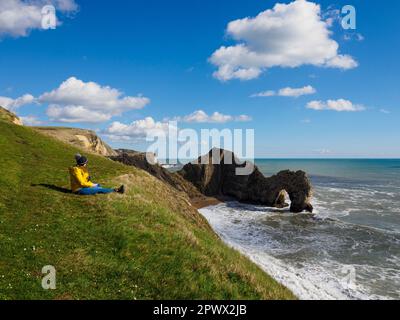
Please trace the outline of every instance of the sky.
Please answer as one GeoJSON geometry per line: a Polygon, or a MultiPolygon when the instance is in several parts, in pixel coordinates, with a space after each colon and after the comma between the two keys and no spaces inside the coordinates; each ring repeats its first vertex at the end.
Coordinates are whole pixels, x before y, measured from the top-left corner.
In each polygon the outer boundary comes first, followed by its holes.
{"type": "Polygon", "coordinates": [[[255,129],[255,157],[263,158],[400,158],[400,87],[400,21],[398,17],[400,2],[395,0],[375,1],[329,1],[205,0],[131,0],[100,1],[78,0],[0,0],[0,104],[19,115],[26,125],[67,126],[93,129],[112,146],[145,151],[147,147],[145,137],[148,132],[166,131],[168,120],[177,120],[179,129],[255,129]],[[342,25],[342,7],[351,4],[356,10],[356,29],[345,30],[342,25]],[[48,4],[54,5],[57,18],[55,29],[43,29],[42,7],[48,4]]]}

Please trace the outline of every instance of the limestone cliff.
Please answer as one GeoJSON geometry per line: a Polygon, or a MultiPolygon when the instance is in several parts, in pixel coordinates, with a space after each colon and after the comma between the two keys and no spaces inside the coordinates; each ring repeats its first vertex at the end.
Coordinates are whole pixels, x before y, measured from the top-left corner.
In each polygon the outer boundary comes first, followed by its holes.
{"type": "Polygon", "coordinates": [[[117,152],[108,145],[100,138],[97,135],[94,131],[82,129],[73,128],[57,127],[34,127],[34,129],[39,131],[42,133],[85,150],[88,152],[94,153],[105,156],[116,156],[117,152]]]}
{"type": "Polygon", "coordinates": [[[23,124],[20,118],[15,115],[15,114],[4,108],[0,106],[0,120],[7,121],[13,123],[17,125],[23,125],[23,124]]]}

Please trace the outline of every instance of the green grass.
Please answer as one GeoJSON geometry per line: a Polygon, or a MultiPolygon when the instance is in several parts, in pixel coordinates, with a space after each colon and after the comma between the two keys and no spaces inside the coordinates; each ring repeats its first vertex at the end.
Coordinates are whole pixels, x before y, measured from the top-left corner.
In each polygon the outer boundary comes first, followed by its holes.
{"type": "Polygon", "coordinates": [[[124,183],[128,186],[128,193],[124,195],[115,194],[84,197],[58,191],[42,185],[45,184],[65,188],[69,188],[68,169],[73,163],[73,155],[79,150],[38,133],[30,128],[17,126],[0,121],[0,299],[294,299],[293,294],[264,273],[259,268],[237,252],[223,244],[210,228],[206,221],[189,205],[185,196],[140,170],[120,164],[99,156],[89,155],[91,174],[95,181],[111,187],[124,183]],[[53,265],[57,271],[57,290],[44,290],[41,286],[41,268],[46,265],[53,265]]]}

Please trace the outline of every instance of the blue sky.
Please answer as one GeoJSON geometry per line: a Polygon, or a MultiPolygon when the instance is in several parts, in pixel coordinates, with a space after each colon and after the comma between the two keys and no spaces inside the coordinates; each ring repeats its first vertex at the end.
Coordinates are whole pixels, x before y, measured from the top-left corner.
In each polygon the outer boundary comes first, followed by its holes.
{"type": "MultiPolygon", "coordinates": [[[[37,98],[56,89],[71,76],[82,84],[94,82],[100,86],[108,86],[121,92],[119,103],[123,97],[147,98],[151,101],[128,108],[119,107],[106,115],[102,121],[61,121],[60,110],[69,104],[49,94],[39,102],[7,107],[26,119],[45,125],[57,125],[90,128],[105,133],[115,121],[125,126],[149,117],[161,125],[166,118],[179,118],[181,128],[255,128],[255,153],[257,157],[400,157],[400,132],[399,119],[400,84],[399,41],[400,21],[397,16],[400,9],[399,1],[316,1],[321,7],[323,19],[328,19],[329,14],[349,3],[357,9],[357,30],[345,31],[336,20],[329,28],[332,32],[328,37],[339,44],[338,54],[347,55],[357,62],[357,67],[332,67],[327,59],[324,65],[312,65],[300,62],[296,67],[287,67],[284,61],[272,66],[258,65],[261,73],[249,79],[229,75],[222,81],[215,74],[219,66],[208,59],[222,46],[231,47],[244,42],[255,47],[260,36],[251,44],[251,26],[244,25],[244,29],[228,34],[226,25],[234,20],[257,16],[261,12],[274,7],[275,1],[242,0],[230,1],[187,0],[155,1],[86,1],[58,0],[56,4],[58,18],[62,21],[55,30],[42,30],[34,24],[26,30],[26,34],[4,27],[0,12],[0,102],[7,98],[16,99],[27,93],[37,98]],[[297,97],[287,96],[249,97],[254,94],[271,90],[277,92],[283,88],[303,88],[310,85],[317,92],[297,97]],[[351,107],[363,109],[356,111],[335,111],[339,98],[351,102],[351,107]],[[201,121],[184,121],[198,109],[209,115],[201,121]],[[318,101],[322,110],[306,108],[310,101],[318,101]],[[57,104],[58,111],[49,116],[49,104],[57,104]],[[72,2],[79,7],[64,8],[59,4],[72,2]],[[240,115],[247,115],[246,121],[238,121],[240,115]],[[246,40],[233,39],[238,33],[246,40]],[[227,120],[220,120],[221,115],[228,116],[227,120]],[[337,101],[328,105],[327,100],[337,101]]],[[[131,140],[117,141],[109,135],[102,136],[113,146],[144,150],[145,144],[130,130],[131,140]]],[[[5,0],[13,5],[23,5],[25,1],[5,0]]],[[[306,56],[315,54],[307,48],[306,56]]],[[[292,1],[277,1],[288,4],[292,1]]]]}

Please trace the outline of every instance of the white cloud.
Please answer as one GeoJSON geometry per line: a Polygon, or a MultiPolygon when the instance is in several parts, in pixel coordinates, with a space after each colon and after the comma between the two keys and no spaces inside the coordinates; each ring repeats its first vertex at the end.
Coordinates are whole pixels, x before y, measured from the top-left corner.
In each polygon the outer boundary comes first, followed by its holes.
{"type": "Polygon", "coordinates": [[[57,0],[50,2],[46,0],[33,0],[29,1],[25,0],[0,0],[0,38],[7,35],[15,37],[27,36],[32,29],[41,29],[42,14],[41,12],[44,5],[51,3],[55,6],[56,10],[66,13],[70,13],[76,11],[78,7],[74,0],[57,0]]]}
{"type": "MultiPolygon", "coordinates": [[[[183,121],[175,117],[173,120],[165,119],[162,121],[156,121],[151,117],[146,117],[145,119],[137,120],[129,124],[125,124],[117,121],[112,123],[107,129],[102,132],[103,135],[112,140],[117,141],[136,141],[145,140],[148,135],[161,136],[169,137],[171,134],[178,135],[179,132],[176,121],[183,121]]],[[[246,115],[242,115],[235,117],[223,115],[217,112],[210,116],[199,110],[188,116],[184,117],[186,122],[197,122],[201,123],[208,122],[222,123],[227,121],[228,117],[232,121],[250,121],[252,118],[246,115]]]]}
{"type": "Polygon", "coordinates": [[[314,66],[348,69],[356,67],[357,63],[351,56],[339,54],[339,44],[332,39],[329,22],[325,21],[321,18],[320,5],[304,0],[297,0],[288,4],[277,4],[271,9],[261,12],[255,18],[249,17],[233,21],[228,24],[227,34],[239,43],[230,47],[223,46],[216,50],[209,60],[219,69],[213,74],[217,79],[224,81],[235,79],[247,80],[256,78],[265,70],[272,67],[297,67],[303,65],[316,65],[314,66]]]}
{"type": "Polygon", "coordinates": [[[384,109],[380,109],[380,112],[385,114],[389,114],[392,113],[388,110],[384,109]]]}
{"type": "Polygon", "coordinates": [[[148,98],[139,96],[135,97],[129,96],[123,96],[123,93],[116,89],[106,86],[102,86],[94,82],[84,82],[74,77],[71,77],[65,81],[55,90],[43,94],[37,99],[41,103],[48,103],[49,107],[47,113],[51,120],[63,122],[101,122],[109,120],[114,116],[119,115],[128,110],[141,109],[147,105],[150,101],[148,98]]]}
{"type": "Polygon", "coordinates": [[[22,116],[20,118],[24,125],[29,126],[39,126],[43,124],[43,122],[36,117],[34,116],[22,116]]]}
{"type": "Polygon", "coordinates": [[[152,117],[147,117],[144,119],[134,121],[130,124],[124,124],[120,122],[114,122],[105,130],[104,134],[108,137],[113,140],[144,140],[148,134],[158,135],[163,135],[168,136],[171,129],[173,133],[176,132],[177,128],[167,122],[156,122],[152,117]]]}
{"type": "Polygon", "coordinates": [[[315,100],[308,103],[307,106],[308,109],[319,110],[317,111],[326,110],[331,110],[341,112],[351,112],[364,111],[365,109],[366,108],[362,105],[358,104],[353,104],[351,101],[343,99],[337,99],[339,100],[335,100],[319,101],[315,100]]]}
{"type": "Polygon", "coordinates": [[[50,105],[47,110],[47,114],[49,118],[53,121],[69,123],[85,122],[92,123],[96,123],[108,121],[112,116],[112,115],[99,111],[91,110],[83,106],[72,106],[60,107],[56,105],[50,105]]]}
{"type": "Polygon", "coordinates": [[[247,115],[231,116],[233,115],[226,115],[219,112],[214,112],[213,114],[209,115],[202,110],[198,110],[190,114],[182,117],[175,117],[173,120],[181,122],[192,123],[223,123],[230,122],[234,121],[239,122],[251,121],[251,117],[247,115]]]}
{"type": "Polygon", "coordinates": [[[209,123],[207,122],[222,123],[227,122],[232,120],[232,116],[228,115],[225,115],[218,112],[215,112],[211,115],[209,115],[202,110],[197,110],[191,114],[183,117],[180,121],[185,122],[192,123],[190,122],[199,123],[209,123]]]}
{"type": "Polygon", "coordinates": [[[273,96],[292,97],[297,97],[295,98],[305,95],[310,95],[316,93],[316,89],[309,85],[301,88],[291,88],[289,87],[283,88],[276,92],[272,90],[270,90],[251,95],[251,97],[269,97],[273,96]]]}
{"type": "Polygon", "coordinates": [[[290,97],[297,97],[305,95],[310,95],[316,93],[316,90],[311,86],[310,85],[300,88],[289,88],[291,87],[284,88],[279,90],[278,94],[279,96],[290,97]]]}
{"type": "Polygon", "coordinates": [[[332,27],[333,26],[335,22],[340,24],[341,22],[341,10],[340,10],[334,7],[336,6],[330,5],[321,15],[323,20],[327,23],[329,27],[332,27]]]}
{"type": "Polygon", "coordinates": [[[30,104],[35,102],[35,98],[31,95],[30,94],[26,94],[18,98],[14,99],[8,97],[0,96],[0,106],[1,106],[11,111],[15,111],[18,108],[24,105],[30,104]]]}
{"type": "Polygon", "coordinates": [[[252,121],[252,117],[251,117],[247,115],[240,115],[236,117],[235,116],[235,120],[238,122],[247,122],[252,121]]]}
{"type": "Polygon", "coordinates": [[[261,92],[254,94],[253,93],[250,97],[254,98],[255,97],[270,97],[275,96],[278,94],[274,91],[272,90],[269,90],[261,92]]]}
{"type": "Polygon", "coordinates": [[[53,0],[52,2],[58,10],[62,11],[63,12],[73,12],[78,10],[78,7],[77,2],[76,4],[74,0],[53,0]]]}
{"type": "Polygon", "coordinates": [[[74,77],[71,77],[65,81],[56,89],[50,92],[43,93],[38,99],[29,94],[26,94],[16,99],[0,96],[0,105],[12,111],[24,105],[33,103],[42,104],[48,104],[47,114],[52,121],[71,123],[80,122],[89,122],[94,123],[108,121],[114,116],[120,115],[126,111],[144,108],[150,101],[148,98],[140,96],[133,97],[131,96],[125,96],[119,90],[106,86],[102,86],[94,82],[84,82],[74,77]]]}
{"type": "Polygon", "coordinates": [[[316,149],[312,151],[314,152],[321,155],[327,155],[332,154],[332,151],[330,149],[322,148],[320,149],[316,149]]]}

